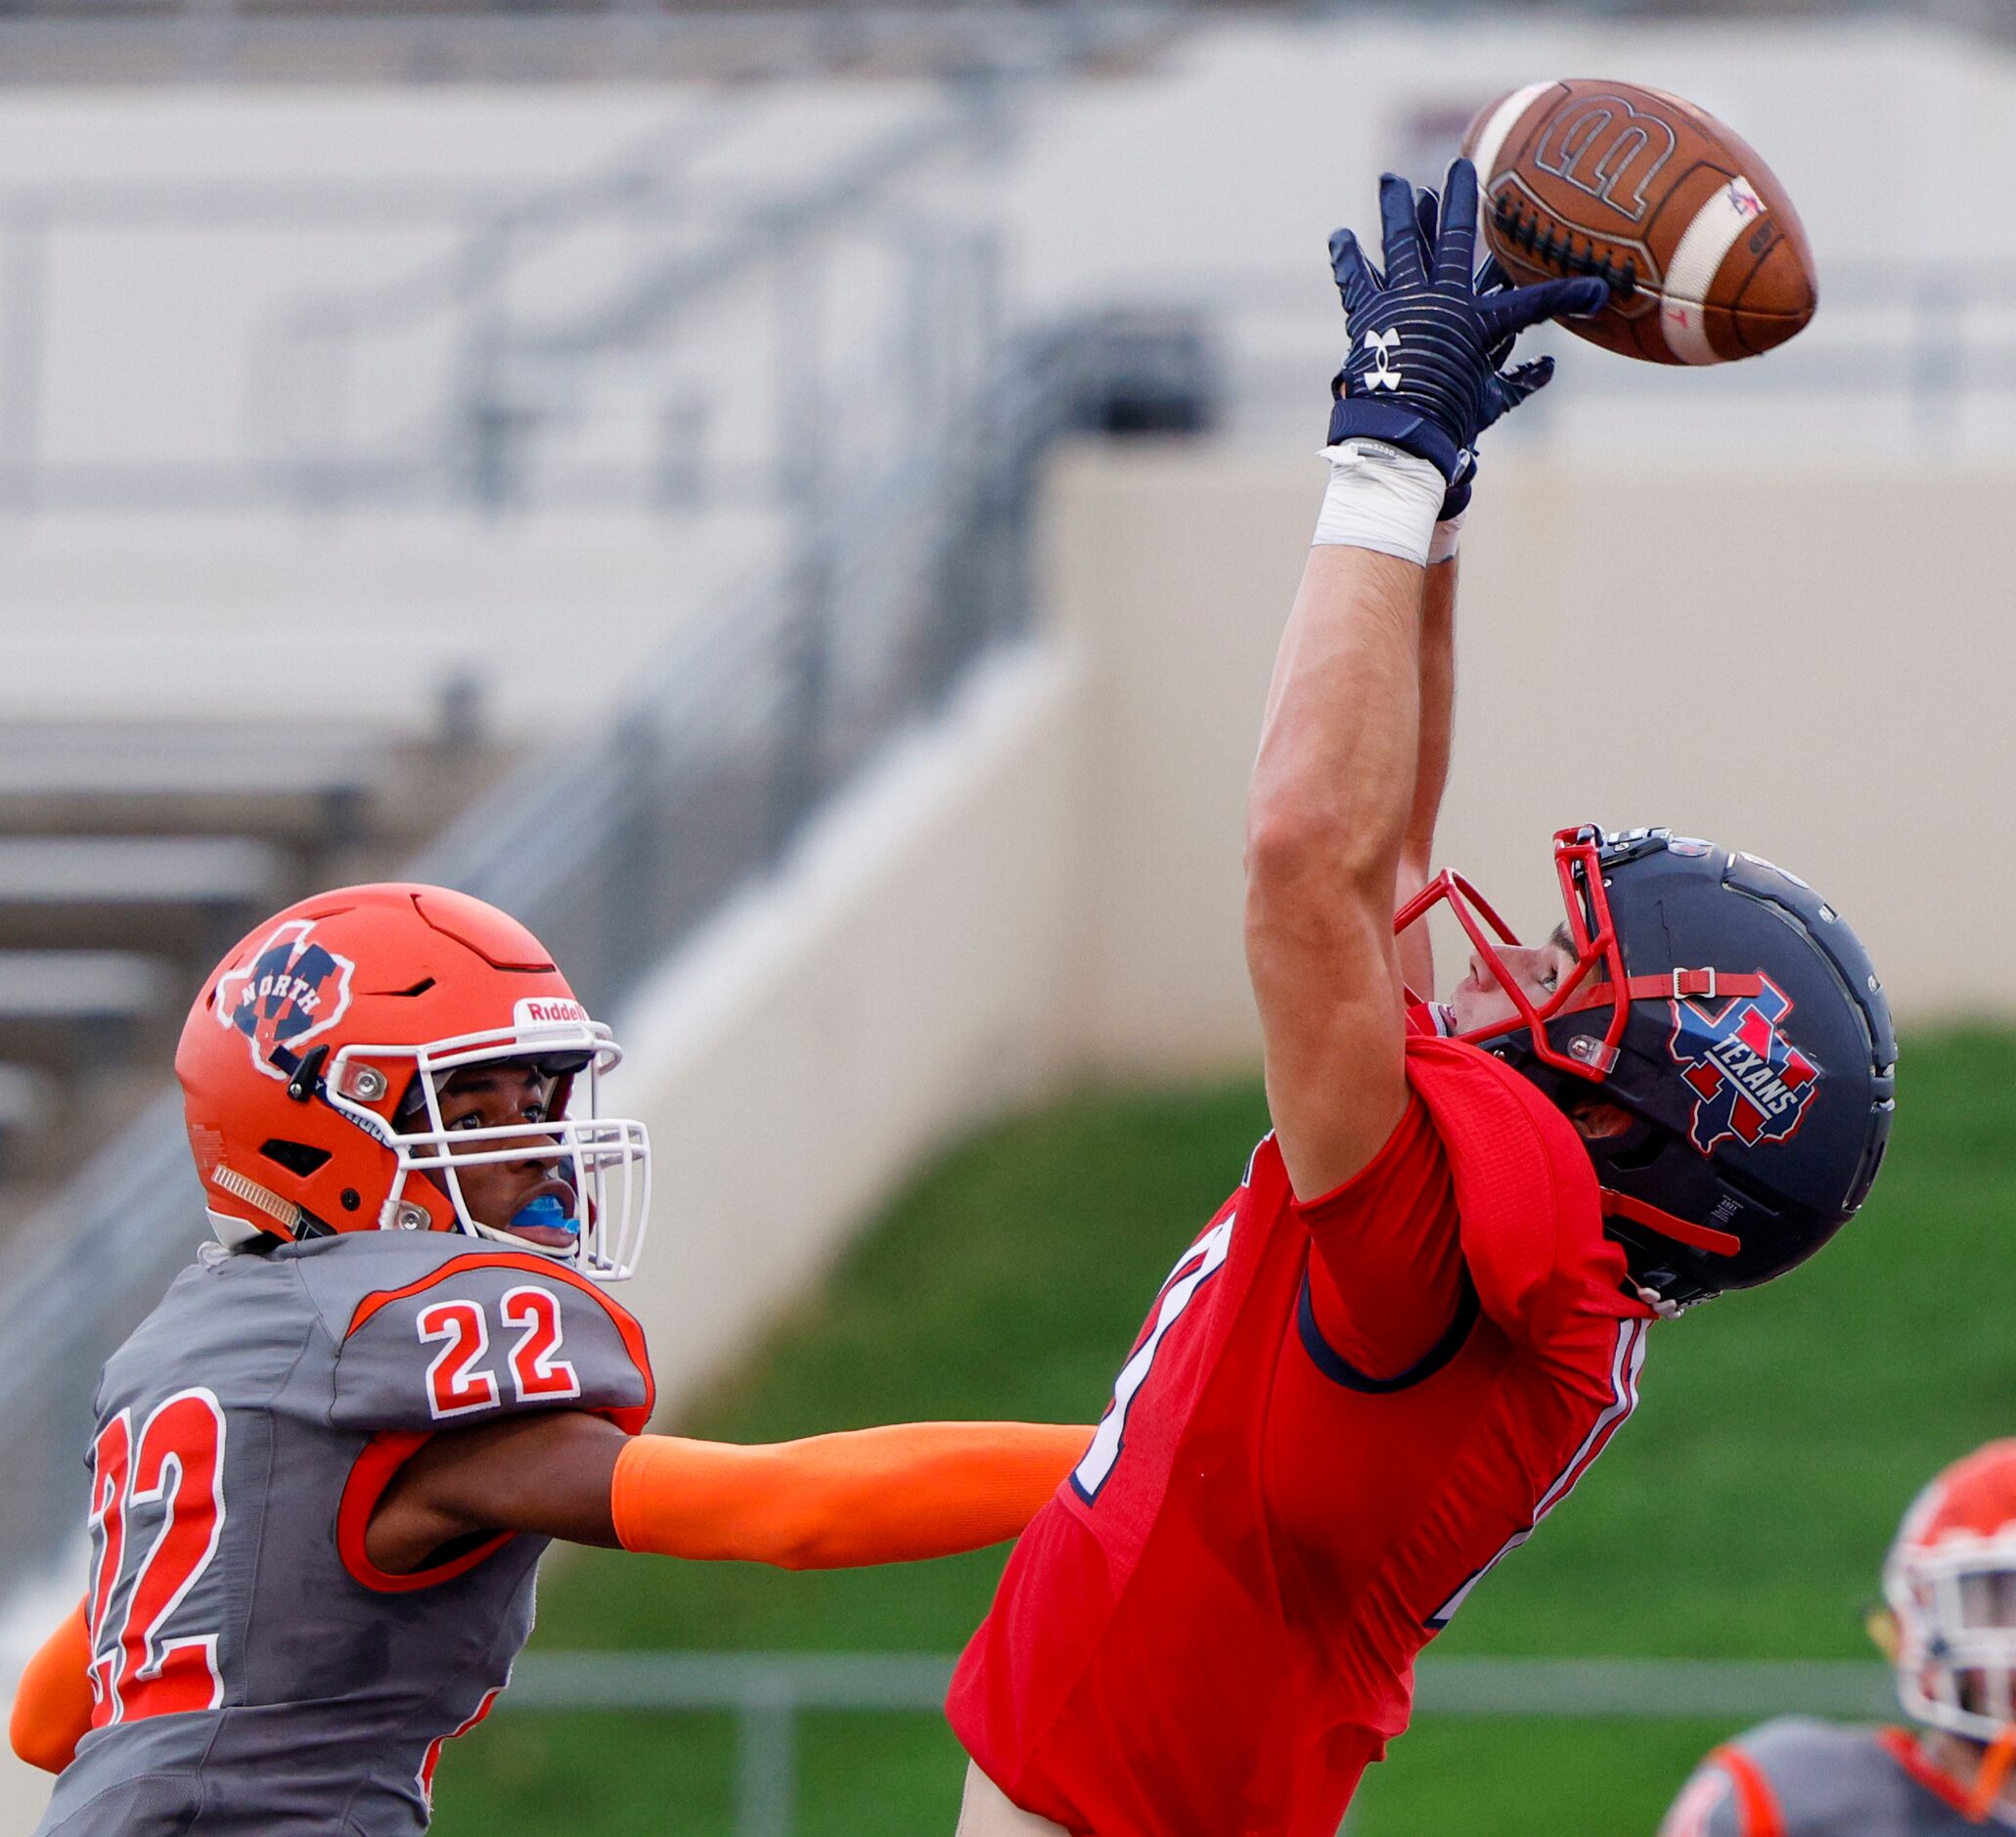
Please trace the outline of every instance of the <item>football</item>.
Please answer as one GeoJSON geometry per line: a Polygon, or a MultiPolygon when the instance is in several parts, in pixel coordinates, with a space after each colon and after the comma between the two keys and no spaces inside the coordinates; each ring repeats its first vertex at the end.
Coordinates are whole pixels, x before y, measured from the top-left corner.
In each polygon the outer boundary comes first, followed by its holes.
{"type": "Polygon", "coordinates": [[[1530,84],[1489,103],[1471,121],[1461,148],[1477,166],[1484,239],[1517,285],[1581,273],[1600,276],[1612,286],[1610,305],[1591,317],[1559,322],[1579,336],[1628,356],[1660,363],[1712,364],[1756,355],[1783,342],[1809,323],[1817,301],[1814,266],[1803,225],[1783,188],[1753,149],[1705,112],[1673,95],[1628,83],[1574,78],[1530,84]]]}

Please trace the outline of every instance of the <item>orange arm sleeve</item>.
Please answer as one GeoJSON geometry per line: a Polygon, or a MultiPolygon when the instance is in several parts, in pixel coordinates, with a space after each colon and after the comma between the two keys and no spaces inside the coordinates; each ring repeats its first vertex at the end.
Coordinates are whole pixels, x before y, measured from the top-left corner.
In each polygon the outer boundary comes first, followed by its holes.
{"type": "Polygon", "coordinates": [[[610,1494],[617,1541],[627,1549],[695,1559],[759,1561],[792,1569],[849,1567],[936,1557],[984,1546],[1016,1536],[1082,1456],[1094,1431],[1084,1426],[987,1422],[898,1424],[772,1445],[740,1446],[644,1434],[627,1443],[616,1461],[610,1494]]]}
{"type": "Polygon", "coordinates": [[[90,1726],[94,1707],[88,1676],[91,1649],[82,1601],[31,1657],[21,1679],[11,1717],[10,1737],[14,1751],[22,1761],[53,1773],[62,1771],[73,1758],[76,1746],[90,1726]]]}

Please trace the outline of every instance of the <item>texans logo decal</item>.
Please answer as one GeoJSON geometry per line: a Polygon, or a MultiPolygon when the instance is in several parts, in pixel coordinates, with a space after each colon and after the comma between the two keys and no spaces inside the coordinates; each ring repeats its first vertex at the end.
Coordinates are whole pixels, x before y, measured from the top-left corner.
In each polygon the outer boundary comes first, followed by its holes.
{"type": "Polygon", "coordinates": [[[305,1043],[334,1024],[348,1008],[354,963],[312,940],[313,920],[295,920],[282,925],[261,945],[249,968],[230,970],[219,979],[215,1011],[221,1025],[237,1029],[247,1037],[253,1063],[264,1074],[284,1081],[291,1072],[272,1060],[276,1049],[287,1048],[291,1059],[297,1059],[305,1043]]]}
{"type": "Polygon", "coordinates": [[[1689,1134],[1694,1146],[1704,1153],[1732,1136],[1748,1146],[1785,1142],[1798,1130],[1817,1088],[1820,1072],[1786,1037],[1780,1025],[1793,1007],[1791,1001],[1767,979],[1758,996],[1734,998],[1714,1011],[1690,998],[1671,1002],[1675,1021],[1669,1049],[1696,1098],[1689,1134]]]}

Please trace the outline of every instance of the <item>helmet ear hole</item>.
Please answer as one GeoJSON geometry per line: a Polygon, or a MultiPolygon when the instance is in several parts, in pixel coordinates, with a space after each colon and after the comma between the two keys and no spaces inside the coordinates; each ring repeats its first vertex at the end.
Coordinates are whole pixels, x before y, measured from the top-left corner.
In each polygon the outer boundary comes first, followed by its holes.
{"type": "Polygon", "coordinates": [[[1668,1149],[1672,1140],[1664,1130],[1654,1127],[1644,1131],[1642,1139],[1634,1144],[1607,1154],[1605,1158],[1611,1168],[1624,1172],[1641,1172],[1651,1167],[1668,1149]]]}
{"type": "Polygon", "coordinates": [[[309,1178],[332,1158],[329,1151],[307,1143],[280,1139],[269,1139],[261,1144],[260,1154],[299,1178],[309,1178]]]}

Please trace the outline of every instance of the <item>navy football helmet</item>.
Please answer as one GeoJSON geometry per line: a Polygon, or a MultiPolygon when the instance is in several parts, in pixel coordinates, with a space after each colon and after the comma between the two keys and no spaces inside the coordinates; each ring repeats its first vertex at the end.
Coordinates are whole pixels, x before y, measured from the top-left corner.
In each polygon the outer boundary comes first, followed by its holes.
{"type": "Polygon", "coordinates": [[[1575,963],[1542,1006],[1534,1006],[1500,960],[1497,947],[1518,939],[1465,879],[1445,872],[1396,916],[1400,931],[1445,901],[1518,1011],[1515,1019],[1462,1036],[1517,1067],[1564,1108],[1597,1096],[1634,1119],[1622,1133],[1590,1142],[1611,1235],[1624,1245],[1635,1282],[1675,1307],[1771,1279],[1814,1253],[1860,1206],[1880,1166],[1894,1113],[1895,1038],[1887,1001],[1864,950],[1845,921],[1802,880],[1758,858],[1653,828],[1608,834],[1589,826],[1557,833],[1553,847],[1575,963]]]}

